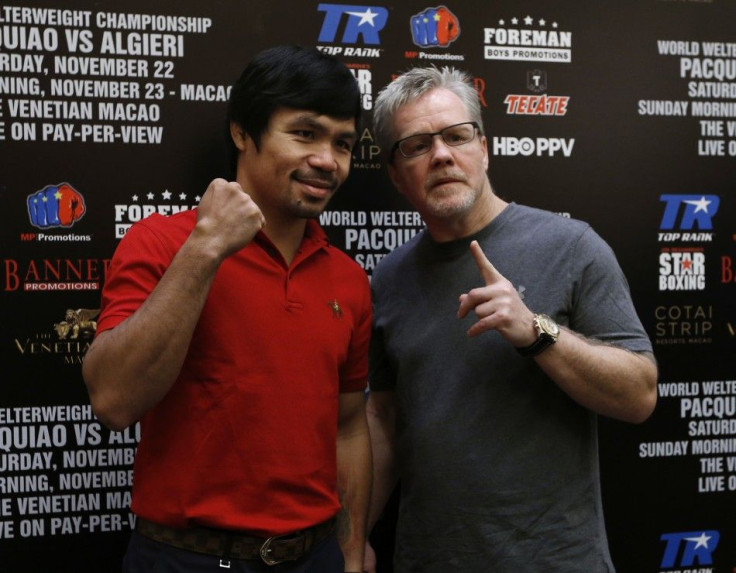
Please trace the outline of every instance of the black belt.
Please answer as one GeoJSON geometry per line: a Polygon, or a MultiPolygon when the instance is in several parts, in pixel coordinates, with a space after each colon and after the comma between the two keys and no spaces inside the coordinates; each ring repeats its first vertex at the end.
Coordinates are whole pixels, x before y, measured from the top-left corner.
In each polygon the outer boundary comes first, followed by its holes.
{"type": "Polygon", "coordinates": [[[260,559],[268,565],[276,565],[282,562],[297,560],[309,552],[312,547],[328,537],[334,529],[335,518],[301,531],[290,534],[265,538],[241,534],[235,532],[202,527],[180,528],[173,528],[148,521],[139,517],[136,521],[136,531],[149,539],[181,549],[216,556],[224,560],[235,559],[260,559]]]}

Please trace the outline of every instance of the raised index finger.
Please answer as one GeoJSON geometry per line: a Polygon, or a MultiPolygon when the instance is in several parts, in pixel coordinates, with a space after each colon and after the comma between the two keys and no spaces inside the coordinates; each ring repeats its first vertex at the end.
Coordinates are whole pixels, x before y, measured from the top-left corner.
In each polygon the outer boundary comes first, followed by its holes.
{"type": "Polygon", "coordinates": [[[479,269],[481,275],[486,285],[488,285],[503,277],[495,268],[485,255],[477,241],[473,240],[470,245],[471,252],[479,269]]]}

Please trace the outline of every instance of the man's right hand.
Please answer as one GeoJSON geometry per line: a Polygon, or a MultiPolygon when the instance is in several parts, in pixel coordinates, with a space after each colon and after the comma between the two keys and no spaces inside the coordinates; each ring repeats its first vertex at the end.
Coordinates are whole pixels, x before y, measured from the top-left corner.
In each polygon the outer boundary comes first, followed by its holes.
{"type": "Polygon", "coordinates": [[[197,222],[193,234],[196,238],[208,241],[219,257],[223,259],[247,245],[261,228],[265,225],[266,221],[259,207],[237,182],[231,182],[218,178],[210,183],[198,206],[197,222]]]}

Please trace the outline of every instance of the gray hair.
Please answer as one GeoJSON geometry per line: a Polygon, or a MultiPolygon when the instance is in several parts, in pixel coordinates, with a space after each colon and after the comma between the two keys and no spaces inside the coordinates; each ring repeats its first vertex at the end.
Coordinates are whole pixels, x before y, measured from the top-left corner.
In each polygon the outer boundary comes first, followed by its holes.
{"type": "Polygon", "coordinates": [[[433,89],[442,88],[451,92],[460,98],[469,114],[469,120],[478,123],[480,133],[484,134],[481,113],[481,107],[479,98],[471,77],[468,73],[454,68],[445,66],[440,69],[435,66],[420,68],[413,68],[404,73],[387,85],[380,91],[374,104],[373,119],[373,125],[376,139],[379,145],[385,153],[389,153],[390,149],[394,142],[394,138],[392,121],[395,114],[400,107],[420,97],[433,89]]]}

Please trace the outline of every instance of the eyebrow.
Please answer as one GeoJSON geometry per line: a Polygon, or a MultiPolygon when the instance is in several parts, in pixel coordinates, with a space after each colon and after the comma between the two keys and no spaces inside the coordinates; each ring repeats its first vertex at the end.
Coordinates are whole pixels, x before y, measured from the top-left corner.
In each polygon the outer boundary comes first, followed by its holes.
{"type": "MultiPolygon", "coordinates": [[[[296,128],[302,126],[306,126],[325,133],[329,132],[330,130],[323,122],[317,119],[323,115],[321,114],[306,112],[295,117],[287,123],[287,128],[296,128]]],[[[340,139],[358,139],[358,131],[354,129],[352,130],[344,131],[336,134],[336,137],[340,139]]],[[[328,117],[332,118],[332,116],[325,116],[323,117],[328,117]]]]}

